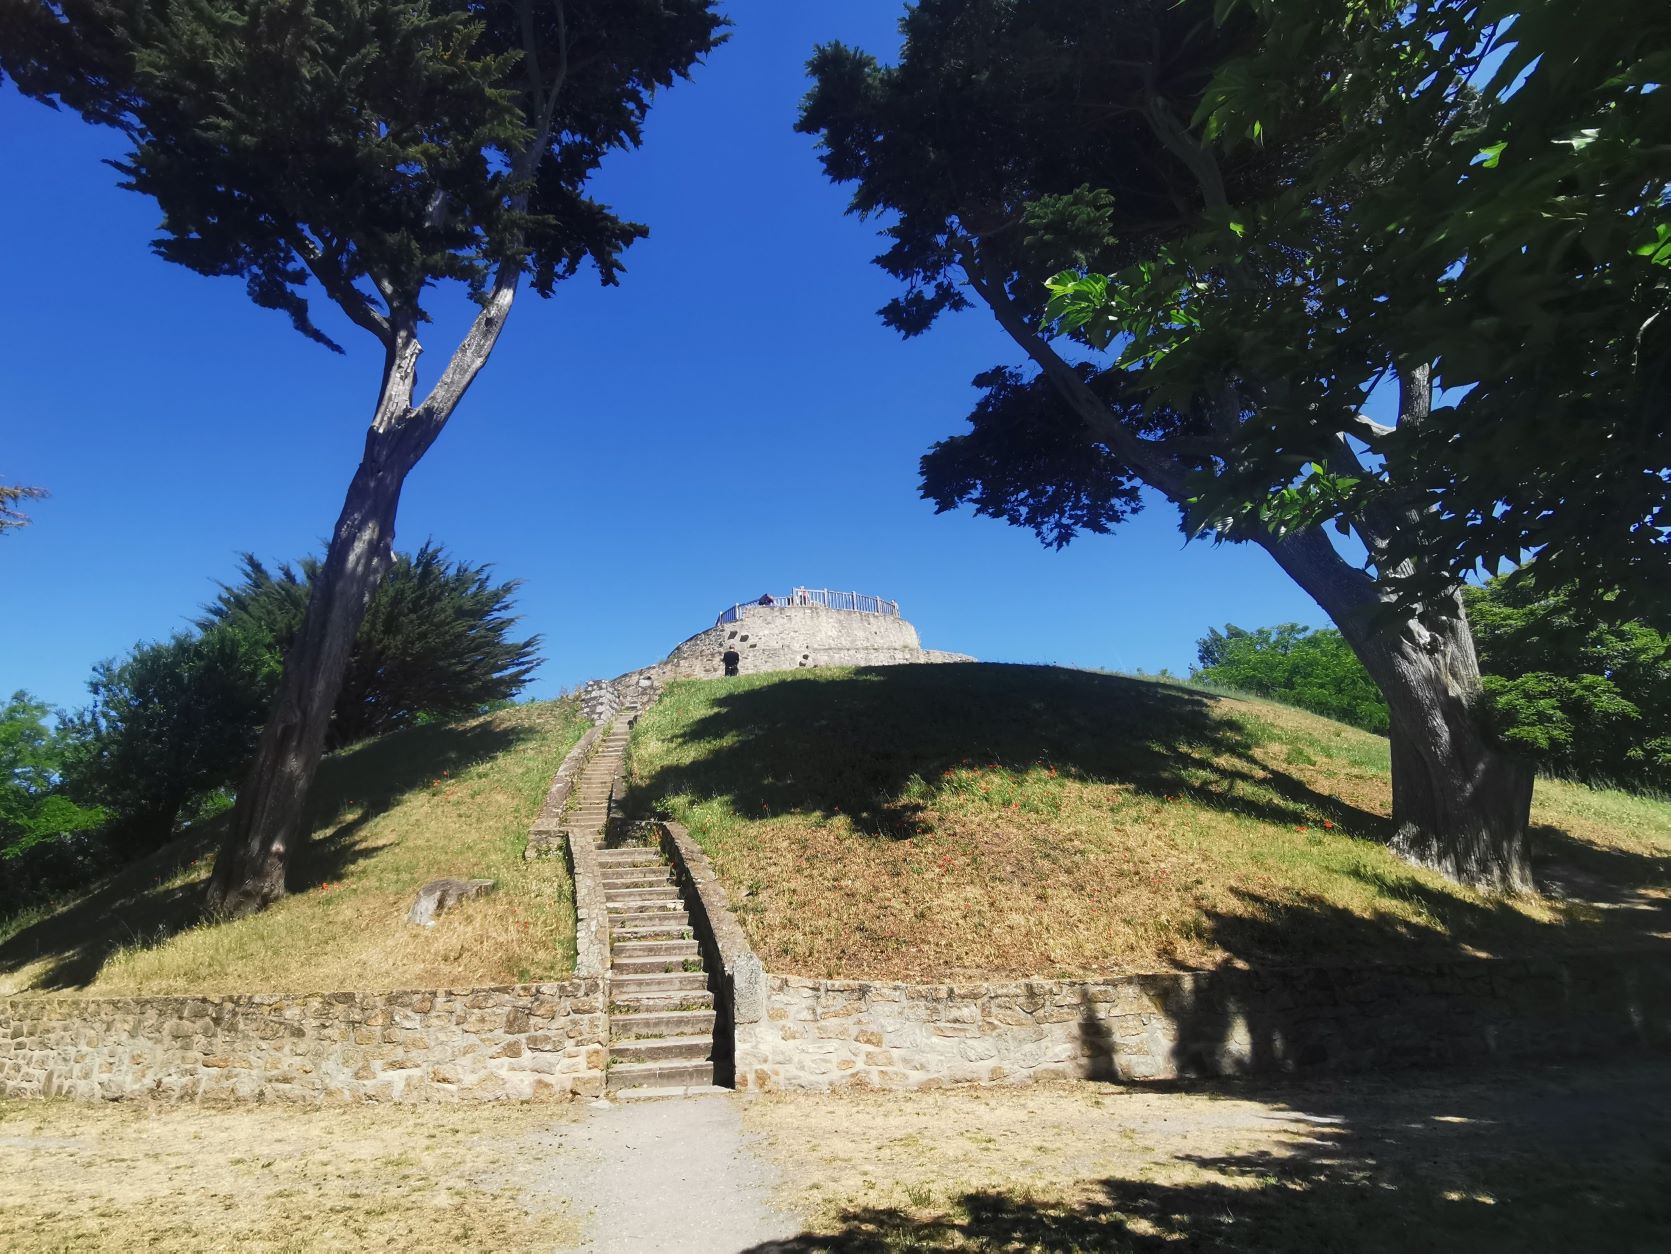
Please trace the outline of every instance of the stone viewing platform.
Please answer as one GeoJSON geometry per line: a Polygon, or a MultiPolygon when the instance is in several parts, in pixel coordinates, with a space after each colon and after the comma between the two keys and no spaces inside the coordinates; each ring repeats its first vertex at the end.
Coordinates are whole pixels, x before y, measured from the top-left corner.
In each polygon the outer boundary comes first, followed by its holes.
{"type": "Polygon", "coordinates": [[[973,661],[968,655],[924,649],[914,626],[900,615],[899,602],[850,592],[797,588],[787,595],[766,594],[750,602],[737,603],[721,613],[714,626],[696,634],[677,646],[657,669],[659,678],[722,677],[726,672],[726,654],[736,654],[735,670],[742,674],[833,666],[889,665],[973,661]]]}

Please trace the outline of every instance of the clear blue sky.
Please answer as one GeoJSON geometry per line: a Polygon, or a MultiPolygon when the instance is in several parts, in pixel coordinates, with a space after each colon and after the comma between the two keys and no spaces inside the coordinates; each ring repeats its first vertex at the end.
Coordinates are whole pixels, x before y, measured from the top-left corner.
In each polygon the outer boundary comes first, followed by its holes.
{"type": "MultiPolygon", "coordinates": [[[[733,601],[806,583],[895,596],[929,645],[998,660],[1184,671],[1209,624],[1325,620],[1259,550],[1183,543],[1172,507],[1159,500],[1118,534],[1047,552],[1029,534],[965,514],[937,516],[917,495],[916,460],[934,440],[962,429],[976,372],[1020,355],[979,308],[906,343],[877,320],[893,282],[873,266],[875,226],[844,215],[845,193],[823,180],[809,139],[791,131],[813,43],[836,38],[893,56],[898,0],[732,0],[733,39],[654,108],[643,149],[611,157],[597,186],[601,198],[651,227],[617,289],[578,275],[546,302],[524,293],[494,357],[435,448],[409,479],[396,547],[414,549],[427,535],[524,582],[518,605],[548,658],[530,693],[541,696],[654,661],[733,601]]],[[[250,306],[239,281],[203,278],[150,255],[155,205],[114,185],[118,137],[20,98],[0,88],[0,165],[9,175],[0,229],[0,479],[48,487],[31,527],[0,539],[0,689],[26,688],[56,705],[80,705],[91,663],[184,625],[246,549],[279,560],[321,548],[358,455],[379,366],[368,337],[321,307],[320,320],[351,351],[341,358],[295,335],[282,315],[250,306]]],[[[432,371],[460,322],[455,307],[427,335],[432,371]]]]}

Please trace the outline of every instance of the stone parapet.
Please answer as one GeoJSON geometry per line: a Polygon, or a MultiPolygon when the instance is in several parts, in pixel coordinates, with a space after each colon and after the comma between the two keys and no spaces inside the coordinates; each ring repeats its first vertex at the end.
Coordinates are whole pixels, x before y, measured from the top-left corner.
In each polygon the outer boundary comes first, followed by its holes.
{"type": "Polygon", "coordinates": [[[466,1101],[593,1096],[603,1091],[607,1029],[604,983],[597,978],[473,989],[338,993],[303,996],[257,995],[88,999],[20,998],[0,1001],[0,1097],[63,1097],[86,1100],[140,1098],[310,1102],[397,1101],[466,1101]]]}
{"type": "Polygon", "coordinates": [[[841,1086],[910,1089],[955,1084],[1006,1084],[1065,1076],[1132,1081],[1307,1071],[1353,1071],[1410,1066],[1604,1055],[1629,1048],[1671,1048],[1671,951],[1657,950],[1516,960],[1466,959],[1427,964],[1146,974],[1100,980],[913,985],[766,976],[766,1014],[758,1022],[736,1024],[737,1087],[819,1089],[841,1086]]]}
{"type": "Polygon", "coordinates": [[[539,813],[530,827],[529,838],[524,854],[526,860],[552,852],[561,838],[562,818],[572,791],[593,749],[604,730],[604,726],[593,726],[587,730],[566,755],[555,774],[539,813]]]}

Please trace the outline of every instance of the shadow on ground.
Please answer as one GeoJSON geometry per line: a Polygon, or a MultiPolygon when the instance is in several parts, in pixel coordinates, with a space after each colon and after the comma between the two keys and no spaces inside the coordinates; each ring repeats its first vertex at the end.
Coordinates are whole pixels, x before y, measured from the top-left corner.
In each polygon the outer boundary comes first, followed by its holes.
{"type": "MultiPolygon", "coordinates": [[[[792,1240],[758,1246],[748,1254],[836,1251],[855,1254],[944,1249],[995,1251],[1257,1250],[1286,1252],[1447,1250],[1486,1251],[1664,1250],[1671,1230],[1671,1076],[1660,1063],[1586,1071],[1549,1068],[1401,1079],[1294,1083],[1248,1082],[1195,1089],[1208,1097],[1266,1104],[1265,1113],[1239,1106],[1215,1121],[1212,1100],[1198,1117],[1180,1103],[1177,1127],[1126,1175],[1049,1181],[1048,1191],[976,1189],[900,1207],[856,1207],[792,1240]],[[1191,1151],[1192,1117],[1214,1124],[1200,1140],[1246,1146],[1210,1156],[1191,1151]]],[[[1105,1120],[1111,1150],[1129,1153],[1133,1140],[1147,1147],[1156,1129],[1123,1123],[1118,1095],[1087,1117],[1105,1120]]]]}
{"type": "MultiPolygon", "coordinates": [[[[175,935],[203,921],[203,882],[199,875],[179,884],[178,877],[198,865],[205,876],[222,839],[229,816],[224,814],[107,877],[88,894],[0,943],[0,977],[45,962],[30,980],[30,992],[60,992],[88,987],[117,951],[156,948],[175,935]]],[[[531,732],[474,722],[463,726],[428,726],[385,737],[331,756],[322,764],[310,804],[311,839],[298,849],[288,869],[288,889],[298,893],[341,878],[347,868],[377,852],[363,842],[363,828],[407,794],[446,772],[455,772],[508,750],[531,732]]]]}
{"type": "Polygon", "coordinates": [[[1344,829],[1382,841],[1391,836],[1387,819],[1324,793],[1252,756],[1257,742],[1246,726],[1213,713],[1214,697],[1186,688],[1124,677],[1038,666],[949,664],[860,668],[829,679],[813,674],[725,693],[714,699],[714,713],[694,722],[682,736],[686,743],[724,740],[693,763],[674,765],[636,782],[640,797],[727,795],[737,813],[751,817],[796,812],[849,815],[860,830],[878,837],[909,838],[922,808],[900,798],[909,785],[963,764],[1046,765],[1088,781],[1122,785],[1154,797],[1187,794],[1197,804],[1282,824],[1330,819],[1344,829]],[[1256,797],[1232,787],[1257,782],[1256,797]]]}
{"type": "MultiPolygon", "coordinates": [[[[714,708],[678,732],[680,745],[701,755],[634,780],[632,804],[643,812],[668,795],[723,799],[734,813],[751,819],[793,814],[848,815],[859,832],[877,840],[908,840],[918,831],[923,806],[909,797],[960,765],[1053,766],[1059,773],[1160,798],[1184,796],[1195,806],[1286,826],[1332,824],[1356,836],[1385,843],[1391,833],[1388,818],[1313,787],[1262,755],[1259,728],[1215,712],[1213,695],[1169,684],[1051,667],[954,664],[863,668],[829,677],[812,673],[705,695],[714,708]]],[[[1540,922],[1507,902],[1464,895],[1421,879],[1401,863],[1383,867],[1366,862],[1343,871],[1415,907],[1408,919],[1385,913],[1366,918],[1318,898],[1241,892],[1245,913],[1208,912],[1204,923],[1213,941],[1239,963],[1362,961],[1663,944],[1671,932],[1671,903],[1664,894],[1642,898],[1640,910],[1578,910],[1556,923],[1540,922]]],[[[1534,853],[1546,877],[1575,873],[1579,881],[1626,894],[1671,880],[1671,858],[1602,849],[1546,825],[1533,831],[1534,853]]]]}

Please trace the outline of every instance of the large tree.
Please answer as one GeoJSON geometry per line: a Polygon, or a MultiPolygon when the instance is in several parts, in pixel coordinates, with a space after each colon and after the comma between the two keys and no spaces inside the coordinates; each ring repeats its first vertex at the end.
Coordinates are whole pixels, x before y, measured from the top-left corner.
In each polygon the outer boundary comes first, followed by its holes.
{"type": "MultiPolygon", "coordinates": [[[[1457,588],[1461,572],[1482,556],[1514,554],[1541,535],[1575,546],[1578,534],[1551,455],[1506,512],[1483,504],[1518,482],[1500,458],[1508,436],[1457,475],[1455,438],[1509,419],[1507,398],[1528,399],[1524,378],[1473,380],[1496,408],[1465,423],[1435,392],[1433,313],[1486,322],[1467,347],[1513,339],[1488,317],[1491,275],[1459,292],[1455,254],[1395,250],[1449,224],[1465,268],[1497,243],[1477,213],[1458,222],[1443,212],[1482,148],[1479,126],[1494,104],[1474,86],[1492,49],[1490,15],[1479,5],[1209,3],[1205,0],[922,0],[901,19],[906,44],[895,66],[839,44],[818,49],[800,128],[819,136],[826,173],[854,185],[853,210],[888,217],[882,266],[906,285],[882,316],[908,336],[977,301],[987,306],[1034,367],[989,371],[970,433],[940,443],[924,460],[924,495],[1035,529],[1049,544],[1112,528],[1155,491],[1181,508],[1189,532],[1259,545],[1326,610],[1388,701],[1397,848],[1412,860],[1482,887],[1529,888],[1530,765],[1493,744],[1484,725],[1478,663],[1457,588]],[[1366,397],[1379,386],[1397,395],[1392,427],[1364,418],[1366,397]],[[1309,39],[1313,60],[1284,58],[1285,41],[1309,39]],[[1451,506],[1447,483],[1468,491],[1451,506]]],[[[1605,517],[1632,558],[1613,567],[1626,574],[1665,557],[1653,525],[1656,444],[1640,435],[1651,407],[1639,389],[1618,387],[1619,329],[1636,310],[1596,281],[1589,304],[1612,351],[1570,414],[1594,416],[1625,390],[1632,405],[1618,421],[1640,437],[1606,466],[1633,487],[1605,517]]],[[[1617,66],[1601,57],[1535,121],[1546,132],[1607,104],[1598,86],[1617,66]]],[[[1609,260],[1654,242],[1658,203],[1636,160],[1613,197],[1646,209],[1642,230],[1607,243],[1609,260]]],[[[1534,255],[1525,266],[1565,293],[1559,259],[1534,255]]],[[[1528,122],[1516,142],[1531,151],[1551,137],[1528,122]]],[[[1564,384],[1585,382],[1569,354],[1564,384]]],[[[1546,195],[1571,196],[1556,176],[1546,195]]]]}
{"type": "Polygon", "coordinates": [[[654,92],[670,86],[723,36],[714,0],[12,0],[0,10],[0,67],[27,94],[122,130],[132,147],[119,166],[126,187],[155,198],[164,214],[158,254],[204,274],[242,277],[254,302],[285,312],[299,332],[329,346],[309,307],[320,293],[381,348],[380,377],[361,462],[352,479],[268,722],[210,884],[210,908],[236,916],[278,899],[360,619],[391,559],[395,514],[405,477],[434,442],[493,350],[525,278],[542,297],[589,260],[607,284],[617,281],[622,251],[647,231],[586,196],[587,181],[609,150],[635,145],[654,92]],[[463,286],[479,311],[425,389],[418,384],[427,299],[443,283],[463,286]]]}

